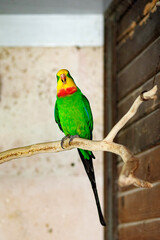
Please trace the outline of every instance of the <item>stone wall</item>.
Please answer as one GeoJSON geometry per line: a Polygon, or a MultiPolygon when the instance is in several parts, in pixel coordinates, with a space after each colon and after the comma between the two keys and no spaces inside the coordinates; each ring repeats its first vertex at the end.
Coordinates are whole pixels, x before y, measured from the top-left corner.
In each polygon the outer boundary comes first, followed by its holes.
{"type": "MultiPolygon", "coordinates": [[[[91,239],[93,240],[102,239],[103,235],[102,228],[99,222],[96,206],[91,187],[79,158],[77,150],[73,150],[62,153],[48,154],[43,154],[11,161],[0,166],[0,240],[47,240],[51,239],[58,240],[87,240],[91,239]]],[[[70,72],[79,87],[89,100],[91,105],[94,118],[94,131],[93,135],[94,139],[101,139],[103,130],[103,75],[102,71],[103,67],[103,51],[102,47],[87,47],[39,48],[0,48],[0,151],[41,142],[61,139],[63,135],[54,120],[54,105],[56,97],[56,72],[62,68],[67,68],[70,72]]],[[[102,160],[102,153],[95,152],[96,159],[94,162],[99,193],[101,200],[103,191],[102,180],[103,173],[102,160]]]]}

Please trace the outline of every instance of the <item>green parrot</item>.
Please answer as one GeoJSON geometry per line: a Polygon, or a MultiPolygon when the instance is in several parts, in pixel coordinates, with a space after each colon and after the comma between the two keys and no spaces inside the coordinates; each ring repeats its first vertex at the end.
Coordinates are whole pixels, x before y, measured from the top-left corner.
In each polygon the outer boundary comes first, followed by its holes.
{"type": "MultiPolygon", "coordinates": [[[[93,119],[91,110],[89,102],[85,96],[83,95],[81,91],[76,85],[68,70],[62,68],[57,74],[57,99],[55,105],[54,116],[55,114],[55,120],[58,125],[60,129],[65,135],[66,137],[70,137],[71,141],[77,135],[82,138],[92,139],[93,119]]],[[[90,181],[94,194],[97,206],[100,221],[103,226],[107,226],[106,225],[102,212],[97,191],[92,158],[93,160],[95,157],[91,151],[80,149],[78,149],[78,152],[90,181]]],[[[65,136],[62,140],[61,145],[63,148],[63,143],[65,136]]]]}

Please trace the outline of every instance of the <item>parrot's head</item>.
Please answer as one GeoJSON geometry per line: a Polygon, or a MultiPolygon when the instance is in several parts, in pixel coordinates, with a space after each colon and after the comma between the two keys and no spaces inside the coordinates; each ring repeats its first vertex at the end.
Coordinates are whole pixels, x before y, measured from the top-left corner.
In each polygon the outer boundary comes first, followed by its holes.
{"type": "Polygon", "coordinates": [[[60,69],[62,70],[59,70],[56,76],[57,76],[57,96],[60,97],[64,97],[72,94],[76,92],[77,91],[77,87],[75,83],[68,70],[64,69],[60,69]]]}

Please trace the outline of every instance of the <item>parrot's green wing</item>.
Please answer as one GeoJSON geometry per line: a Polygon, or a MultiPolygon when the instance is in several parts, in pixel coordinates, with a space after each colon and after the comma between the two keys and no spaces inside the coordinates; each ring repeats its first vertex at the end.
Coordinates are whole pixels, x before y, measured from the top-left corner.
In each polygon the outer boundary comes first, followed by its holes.
{"type": "Polygon", "coordinates": [[[57,102],[55,103],[54,114],[55,120],[59,127],[61,131],[63,131],[60,123],[59,115],[58,111],[57,102]]]}
{"type": "Polygon", "coordinates": [[[91,138],[92,140],[92,136],[93,124],[93,118],[89,102],[87,98],[83,95],[82,94],[82,99],[84,107],[86,113],[86,117],[89,128],[91,134],[91,138]]]}

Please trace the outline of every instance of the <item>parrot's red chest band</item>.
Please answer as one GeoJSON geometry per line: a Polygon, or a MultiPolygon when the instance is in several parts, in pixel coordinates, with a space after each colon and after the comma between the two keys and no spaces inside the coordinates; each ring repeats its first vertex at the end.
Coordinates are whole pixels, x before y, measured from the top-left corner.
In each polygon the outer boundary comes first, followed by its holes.
{"type": "Polygon", "coordinates": [[[57,94],[58,97],[64,97],[68,95],[70,95],[76,92],[77,90],[78,89],[74,86],[72,87],[71,87],[64,89],[65,88],[60,89],[58,93],[57,94]]]}

